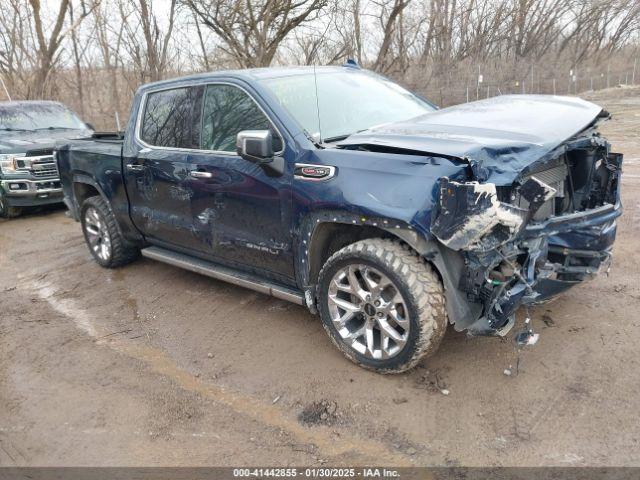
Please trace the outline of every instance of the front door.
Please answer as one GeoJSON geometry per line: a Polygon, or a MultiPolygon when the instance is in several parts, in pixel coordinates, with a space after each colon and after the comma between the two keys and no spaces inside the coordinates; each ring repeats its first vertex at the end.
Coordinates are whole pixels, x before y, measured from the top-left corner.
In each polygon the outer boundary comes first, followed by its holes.
{"type": "Polygon", "coordinates": [[[204,86],[176,88],[148,93],[143,100],[143,113],[137,134],[135,154],[124,159],[125,181],[130,201],[130,214],[133,222],[151,243],[163,243],[185,248],[193,247],[194,239],[192,230],[190,192],[188,188],[188,177],[190,169],[189,156],[190,149],[199,148],[202,99],[204,86]]]}
{"type": "Polygon", "coordinates": [[[274,150],[279,155],[287,155],[283,139],[273,124],[251,95],[240,87],[230,84],[212,84],[207,86],[204,96],[201,149],[190,154],[189,161],[191,169],[187,185],[190,192],[192,227],[198,238],[200,252],[219,262],[250,271],[257,270],[273,274],[276,279],[293,282],[293,260],[290,228],[291,222],[291,190],[292,172],[286,167],[284,175],[275,176],[263,168],[236,155],[236,137],[239,131],[271,129],[274,139],[274,150]]]}

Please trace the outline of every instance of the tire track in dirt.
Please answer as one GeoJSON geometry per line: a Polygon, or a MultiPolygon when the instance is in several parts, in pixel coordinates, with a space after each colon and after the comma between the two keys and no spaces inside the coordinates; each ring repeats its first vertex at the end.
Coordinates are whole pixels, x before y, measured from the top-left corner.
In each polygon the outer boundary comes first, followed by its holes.
{"type": "Polygon", "coordinates": [[[227,406],[235,412],[258,421],[267,426],[282,429],[297,438],[300,442],[313,444],[327,456],[337,456],[356,453],[377,464],[387,463],[397,466],[411,466],[411,461],[405,456],[391,451],[382,443],[372,440],[342,435],[337,439],[327,427],[305,427],[287,416],[276,406],[264,404],[252,398],[200,380],[187,371],[181,368],[162,350],[126,339],[112,337],[110,333],[95,323],[84,308],[72,299],[57,297],[58,289],[53,283],[37,279],[24,282],[25,286],[30,289],[41,299],[45,301],[56,311],[70,320],[80,330],[94,339],[96,345],[103,345],[128,356],[144,362],[155,372],[171,379],[180,387],[227,406]]]}

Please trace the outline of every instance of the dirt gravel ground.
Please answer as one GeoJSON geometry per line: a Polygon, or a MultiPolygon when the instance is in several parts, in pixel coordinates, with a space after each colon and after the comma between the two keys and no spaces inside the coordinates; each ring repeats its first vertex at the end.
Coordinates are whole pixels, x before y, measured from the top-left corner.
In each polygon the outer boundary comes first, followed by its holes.
{"type": "Polygon", "coordinates": [[[0,222],[0,465],[74,466],[79,465],[275,465],[324,465],[603,466],[640,465],[640,332],[640,241],[640,89],[620,88],[596,93],[591,97],[615,115],[602,130],[625,157],[623,192],[625,214],[621,217],[612,274],[578,287],[554,303],[533,310],[533,322],[542,337],[535,347],[519,352],[512,339],[472,338],[449,329],[439,353],[408,374],[383,377],[352,365],[331,345],[318,320],[303,308],[149,260],[141,260],[117,271],[104,270],[91,260],[78,226],[60,208],[0,222]]]}

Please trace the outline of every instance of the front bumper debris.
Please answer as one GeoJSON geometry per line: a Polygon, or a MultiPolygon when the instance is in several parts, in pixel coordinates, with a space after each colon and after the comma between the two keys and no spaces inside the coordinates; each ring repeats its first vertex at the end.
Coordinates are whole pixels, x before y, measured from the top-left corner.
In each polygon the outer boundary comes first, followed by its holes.
{"type": "Polygon", "coordinates": [[[516,311],[520,306],[542,303],[562,293],[577,284],[591,279],[610,268],[616,231],[616,218],[622,214],[619,189],[622,155],[607,152],[608,148],[598,143],[595,148],[605,148],[600,155],[586,149],[577,160],[562,169],[557,166],[525,176],[521,183],[498,190],[495,185],[452,181],[446,178],[441,179],[439,198],[431,220],[431,233],[447,248],[456,252],[462,259],[463,265],[457,288],[465,302],[476,307],[474,318],[455,319],[456,329],[467,329],[471,334],[505,335],[513,325],[516,311]],[[592,172],[585,176],[583,160],[593,162],[592,172]],[[565,179],[559,179],[558,172],[570,172],[565,179]],[[593,173],[598,168],[598,176],[593,173]]]}
{"type": "Polygon", "coordinates": [[[465,272],[458,287],[466,293],[468,301],[483,303],[483,313],[480,318],[467,327],[470,333],[480,335],[505,335],[514,323],[515,312],[520,306],[544,303],[579,283],[593,279],[598,275],[609,271],[612,258],[611,252],[616,232],[616,217],[623,213],[619,203],[596,216],[591,212],[583,212],[581,216],[573,216],[573,222],[563,221],[550,222],[544,229],[535,228],[536,236],[529,236],[502,245],[498,248],[490,251],[475,251],[465,252],[465,272]]]}

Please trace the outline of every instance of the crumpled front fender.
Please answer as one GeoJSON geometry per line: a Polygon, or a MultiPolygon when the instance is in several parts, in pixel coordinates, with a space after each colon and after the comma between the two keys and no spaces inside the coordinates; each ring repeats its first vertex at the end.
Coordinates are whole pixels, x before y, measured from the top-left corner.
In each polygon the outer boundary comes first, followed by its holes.
{"type": "Polygon", "coordinates": [[[431,233],[446,246],[454,250],[488,250],[496,247],[512,238],[520,232],[528,220],[546,200],[556,194],[553,188],[534,178],[530,179],[522,185],[520,192],[529,202],[529,209],[524,209],[498,200],[496,187],[493,183],[459,182],[443,178],[440,181],[438,201],[435,207],[431,223],[431,233]]]}
{"type": "Polygon", "coordinates": [[[446,246],[454,250],[468,249],[475,246],[494,247],[519,231],[525,220],[527,212],[517,207],[500,202],[497,198],[495,185],[490,183],[467,182],[463,183],[441,178],[438,201],[432,218],[431,233],[446,246]]]}

